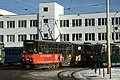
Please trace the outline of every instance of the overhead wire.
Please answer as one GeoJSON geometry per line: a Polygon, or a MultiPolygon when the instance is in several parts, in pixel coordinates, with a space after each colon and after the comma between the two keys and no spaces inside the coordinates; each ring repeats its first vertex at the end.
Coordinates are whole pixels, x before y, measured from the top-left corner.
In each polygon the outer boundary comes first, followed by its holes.
{"type": "Polygon", "coordinates": [[[72,0],[70,0],[69,6],[68,9],[70,9],[71,8],[72,0]]]}
{"type": "Polygon", "coordinates": [[[27,9],[21,4],[16,0],[14,0],[17,4],[21,6],[24,10],[29,10],[27,9]]]}
{"type": "MultiPolygon", "coordinates": [[[[32,6],[32,8],[29,7],[30,6],[32,5],[24,4],[19,2],[20,1],[14,0],[22,9],[21,10],[23,9],[24,11],[26,11],[27,13],[33,13],[33,11],[32,10],[35,10],[35,6],[32,6]],[[29,8],[27,8],[28,6],[29,8]],[[27,6],[27,7],[24,6],[27,6]]],[[[37,7],[36,10],[37,10],[37,7]]]]}
{"type": "MultiPolygon", "coordinates": [[[[80,9],[81,6],[82,8],[85,7],[97,7],[106,3],[93,4],[87,5],[83,5],[75,7],[71,7],[71,3],[70,2],[70,7],[65,9],[66,10],[68,10],[74,14],[77,14],[78,12],[79,11],[75,9],[80,9]],[[76,11],[77,11],[77,12],[76,13],[76,11]]],[[[71,0],[71,1],[72,1],[73,0],[71,0]]]]}

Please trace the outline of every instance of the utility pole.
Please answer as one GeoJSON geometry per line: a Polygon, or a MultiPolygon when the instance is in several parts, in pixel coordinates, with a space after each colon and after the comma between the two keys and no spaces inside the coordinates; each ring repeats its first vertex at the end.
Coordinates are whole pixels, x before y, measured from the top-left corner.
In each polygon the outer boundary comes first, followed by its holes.
{"type": "Polygon", "coordinates": [[[107,73],[110,74],[111,74],[111,61],[110,48],[110,30],[109,17],[109,0],[106,0],[106,11],[107,23],[106,27],[107,37],[107,47],[108,59],[108,64],[107,73]]]}

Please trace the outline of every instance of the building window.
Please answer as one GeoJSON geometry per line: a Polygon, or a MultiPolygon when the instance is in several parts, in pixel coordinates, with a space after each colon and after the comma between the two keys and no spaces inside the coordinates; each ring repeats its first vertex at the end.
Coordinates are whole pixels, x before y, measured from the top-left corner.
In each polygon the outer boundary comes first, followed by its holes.
{"type": "Polygon", "coordinates": [[[38,38],[38,34],[30,34],[30,40],[37,40],[38,38]]]}
{"type": "Polygon", "coordinates": [[[95,41],[95,33],[92,33],[92,40],[95,41]]]}
{"type": "Polygon", "coordinates": [[[114,21],[115,21],[113,17],[112,19],[112,25],[114,25],[114,21]]]}
{"type": "Polygon", "coordinates": [[[26,20],[22,20],[18,21],[18,26],[19,28],[24,27],[25,29],[27,25],[26,20]]]}
{"type": "Polygon", "coordinates": [[[69,27],[69,20],[66,20],[66,26],[69,27]]]}
{"type": "Polygon", "coordinates": [[[114,35],[114,33],[112,33],[112,40],[115,40],[114,35]]]}
{"type": "Polygon", "coordinates": [[[60,20],[60,27],[69,27],[69,20],[60,20]]]}
{"type": "Polygon", "coordinates": [[[60,26],[61,28],[63,23],[62,22],[64,21],[60,20],[60,26]]]}
{"type": "Polygon", "coordinates": [[[95,41],[95,33],[85,33],[85,41],[95,41]]]}
{"type": "Polygon", "coordinates": [[[48,19],[43,19],[43,23],[48,23],[48,19]]]}
{"type": "Polygon", "coordinates": [[[113,17],[112,20],[112,25],[120,25],[120,17],[113,17]]]}
{"type": "Polygon", "coordinates": [[[116,34],[116,40],[118,40],[119,39],[118,34],[117,32],[116,34]]]}
{"type": "Polygon", "coordinates": [[[107,18],[98,18],[98,26],[106,25],[107,23],[107,18]]]}
{"type": "Polygon", "coordinates": [[[63,41],[69,41],[69,34],[61,34],[60,36],[60,40],[63,41]]]}
{"type": "Polygon", "coordinates": [[[88,33],[85,33],[85,41],[88,41],[88,33]]]}
{"type": "Polygon", "coordinates": [[[101,33],[98,33],[98,40],[101,40],[101,33]]]}
{"type": "Polygon", "coordinates": [[[95,19],[92,19],[92,26],[95,26],[95,19]]]}
{"type": "Polygon", "coordinates": [[[95,19],[91,18],[93,19],[85,19],[85,26],[95,26],[95,19]]]}
{"type": "Polygon", "coordinates": [[[72,27],[78,26],[82,26],[82,19],[73,19],[72,22],[72,27]]]}
{"type": "Polygon", "coordinates": [[[47,39],[48,39],[48,33],[44,33],[44,38],[47,39]]]}
{"type": "Polygon", "coordinates": [[[85,26],[89,26],[86,24],[88,24],[87,19],[85,19],[85,26]]]}
{"type": "Polygon", "coordinates": [[[75,27],[75,20],[72,20],[72,27],[75,27]]]}
{"type": "Polygon", "coordinates": [[[0,21],[0,28],[3,28],[3,21],[0,21]]]}
{"type": "Polygon", "coordinates": [[[15,28],[15,21],[7,21],[7,28],[15,28]]]}
{"type": "Polygon", "coordinates": [[[18,35],[18,42],[19,42],[23,41],[27,39],[27,37],[24,33],[24,35],[18,35]]]}
{"type": "Polygon", "coordinates": [[[101,18],[98,18],[98,26],[101,26],[101,18]]]}
{"type": "Polygon", "coordinates": [[[43,7],[43,11],[45,12],[48,12],[48,7],[43,7]]]}
{"type": "Polygon", "coordinates": [[[80,33],[78,34],[72,34],[72,41],[82,41],[82,34],[80,33]]]}
{"type": "Polygon", "coordinates": [[[105,33],[98,33],[98,40],[107,40],[107,34],[105,33]]]}
{"type": "Polygon", "coordinates": [[[38,27],[38,20],[30,20],[30,27],[38,27]]]}
{"type": "Polygon", "coordinates": [[[119,22],[119,18],[116,18],[116,24],[117,26],[119,22]]]}
{"type": "Polygon", "coordinates": [[[3,42],[4,37],[2,36],[4,35],[0,35],[0,42],[3,42]]]}
{"type": "Polygon", "coordinates": [[[15,35],[7,35],[7,42],[15,42],[15,35]]]}
{"type": "Polygon", "coordinates": [[[112,40],[116,41],[114,40],[120,40],[120,33],[119,32],[115,32],[113,33],[112,34],[112,40]]]}

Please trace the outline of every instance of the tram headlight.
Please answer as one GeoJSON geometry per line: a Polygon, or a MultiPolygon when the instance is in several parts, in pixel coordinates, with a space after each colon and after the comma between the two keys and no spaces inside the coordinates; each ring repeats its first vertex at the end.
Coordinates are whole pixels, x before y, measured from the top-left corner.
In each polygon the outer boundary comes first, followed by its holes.
{"type": "Polygon", "coordinates": [[[32,61],[32,60],[33,59],[29,60],[32,61]]]}
{"type": "Polygon", "coordinates": [[[25,59],[28,61],[31,59],[27,58],[25,59]]]}
{"type": "Polygon", "coordinates": [[[93,55],[91,55],[90,57],[92,60],[93,56],[93,55]]]}
{"type": "Polygon", "coordinates": [[[21,59],[24,61],[25,61],[25,59],[21,59]]]}
{"type": "Polygon", "coordinates": [[[28,56],[24,58],[24,61],[33,61],[33,57],[32,56],[28,56]]]}

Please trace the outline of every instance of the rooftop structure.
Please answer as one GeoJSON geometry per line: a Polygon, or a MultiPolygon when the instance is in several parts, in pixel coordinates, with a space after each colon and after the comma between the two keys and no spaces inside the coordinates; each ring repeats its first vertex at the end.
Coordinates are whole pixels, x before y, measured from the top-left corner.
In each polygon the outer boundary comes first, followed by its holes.
{"type": "Polygon", "coordinates": [[[16,15],[16,14],[2,9],[0,9],[0,14],[1,16],[6,15],[16,15]]]}

